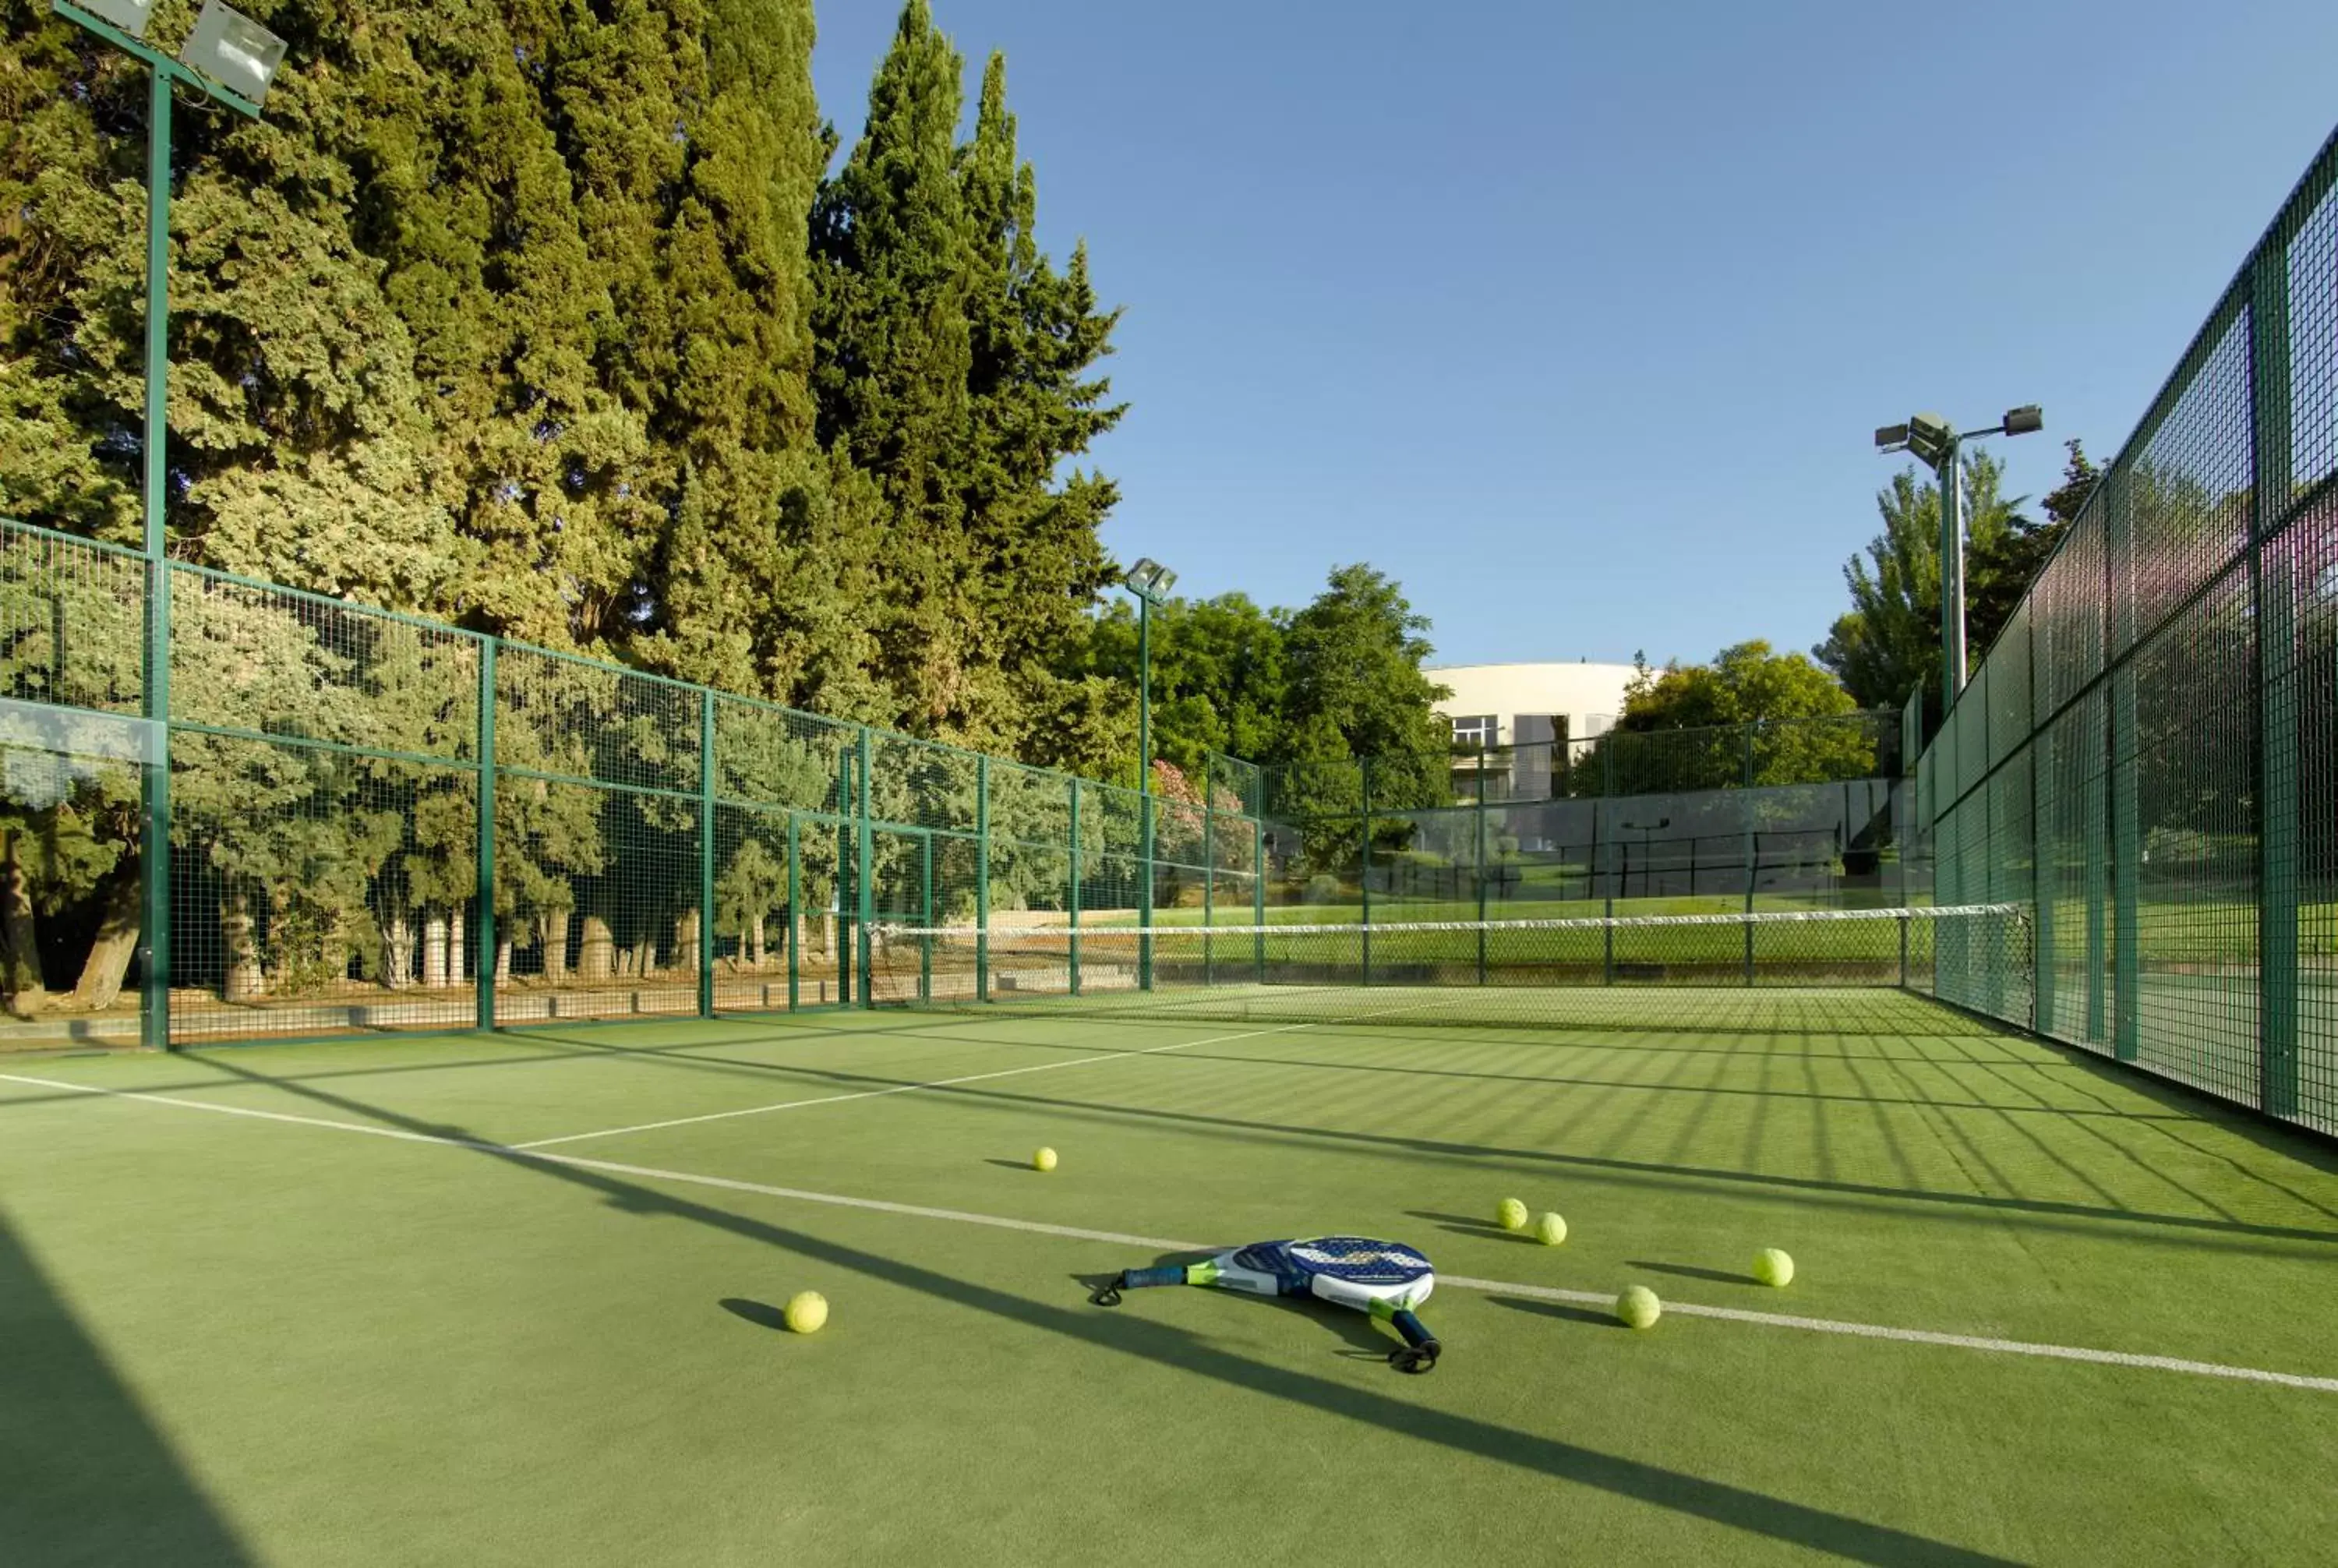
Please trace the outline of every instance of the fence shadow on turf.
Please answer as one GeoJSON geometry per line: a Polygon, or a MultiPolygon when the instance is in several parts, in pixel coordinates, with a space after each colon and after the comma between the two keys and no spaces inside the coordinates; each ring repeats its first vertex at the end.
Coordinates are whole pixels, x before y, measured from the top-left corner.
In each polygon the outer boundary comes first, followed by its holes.
{"type": "MultiPolygon", "coordinates": [[[[320,1105],[472,1155],[558,1181],[595,1195],[621,1215],[676,1218],[1066,1339],[1167,1366],[1249,1394],[1312,1409],[1466,1455],[1593,1488],[1724,1526],[1882,1568],[2006,1568],[2007,1559],[1708,1478],[1453,1414],[1358,1386],[1243,1357],[1141,1316],[1036,1300],[660,1191],[577,1162],[574,1157],[526,1152],[476,1140],[461,1127],[427,1122],[306,1084],[279,1086],[320,1105]]],[[[212,1063],[227,1076],[253,1078],[227,1062],[212,1063]]]]}
{"type": "Polygon", "coordinates": [[[0,1224],[0,1323],[5,1323],[6,1392],[0,1398],[0,1558],[25,1564],[167,1563],[198,1568],[238,1568],[259,1560],[241,1544],[117,1375],[36,1261],[5,1224],[0,1224]]]}

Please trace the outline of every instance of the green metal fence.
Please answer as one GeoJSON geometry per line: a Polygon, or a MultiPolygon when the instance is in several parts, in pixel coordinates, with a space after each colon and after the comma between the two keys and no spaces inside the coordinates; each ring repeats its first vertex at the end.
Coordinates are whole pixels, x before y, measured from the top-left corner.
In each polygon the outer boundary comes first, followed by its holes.
{"type": "MultiPolygon", "coordinates": [[[[1919,764],[1919,811],[1937,856],[1938,898],[2032,901],[2036,913],[2038,1029],[2283,1119],[2338,1132],[2338,137],[2333,137],[2284,206],[1982,662],[1919,764]]],[[[2005,1016],[2015,991],[1985,965],[1959,967],[1942,957],[1942,995],[2005,1016]]]]}
{"type": "Polygon", "coordinates": [[[1461,750],[1433,773],[1353,760],[1262,769],[1259,799],[1268,836],[1269,906],[1301,905],[1311,920],[1351,919],[1361,925],[1430,920],[1495,920],[1594,914],[1628,916],[1896,906],[1931,901],[1930,873],[1912,878],[1901,848],[1913,812],[1901,799],[1899,714],[1862,713],[1831,719],[1647,732],[1617,730],[1594,740],[1461,750]]]}
{"type": "MultiPolygon", "coordinates": [[[[556,1020],[759,1012],[880,1000],[869,956],[872,926],[1076,921],[1254,923],[1262,890],[1257,772],[1223,759],[1202,783],[1151,796],[594,662],[182,564],[171,565],[167,713],[147,718],[148,563],[114,546],[0,521],[0,1049],[89,1040],[177,1042],[506,1025],[556,1020]],[[167,823],[168,857],[146,854],[149,803],[167,823]],[[1149,813],[1157,857],[1141,856],[1149,813]]],[[[917,985],[987,984],[979,964],[971,976],[921,975],[917,985]]]]}

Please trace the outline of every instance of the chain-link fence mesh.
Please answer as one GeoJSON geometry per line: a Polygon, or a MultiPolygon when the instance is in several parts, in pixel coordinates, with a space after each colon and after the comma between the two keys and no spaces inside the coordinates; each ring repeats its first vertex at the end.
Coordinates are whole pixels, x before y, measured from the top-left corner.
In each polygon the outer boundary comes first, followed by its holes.
{"type": "Polygon", "coordinates": [[[1933,838],[1939,898],[2019,900],[2036,911],[2036,995],[1944,937],[1939,975],[1942,996],[2095,1050],[2281,1118],[2338,1132],[2338,798],[2332,716],[2338,709],[2338,201],[2331,194],[2338,145],[2325,146],[1983,660],[1919,764],[1917,823],[1933,838]]]}

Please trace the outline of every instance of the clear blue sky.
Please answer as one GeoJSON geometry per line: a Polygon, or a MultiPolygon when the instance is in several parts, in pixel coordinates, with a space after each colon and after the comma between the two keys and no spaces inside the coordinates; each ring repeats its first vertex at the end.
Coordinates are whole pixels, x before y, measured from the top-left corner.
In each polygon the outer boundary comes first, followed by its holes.
{"type": "MultiPolygon", "coordinates": [[[[2338,6],[2328,0],[1983,0],[1947,9],[1796,0],[1653,4],[1222,0],[932,0],[976,81],[987,51],[1004,49],[1025,154],[1037,169],[1042,243],[1059,257],[1084,235],[1104,298],[1127,307],[1110,371],[1132,411],[1095,455],[1125,492],[1105,537],[1119,556],[1158,555],[1200,596],[1240,588],[1268,603],[1303,603],[1335,563],[1366,559],[1402,582],[1446,661],[1708,656],[1751,636],[1807,648],[1844,604],[1839,566],[1875,532],[1874,492],[1891,470],[1871,448],[1871,428],[1927,408],[1975,426],[2023,401],[2045,406],[2048,433],[1999,445],[2019,495],[2051,488],[2068,435],[2110,456],[2338,116],[2338,6]],[[1927,15],[1955,26],[1916,39],[1927,15]]],[[[850,143],[898,9],[891,0],[821,0],[816,70],[823,107],[850,143]]]]}

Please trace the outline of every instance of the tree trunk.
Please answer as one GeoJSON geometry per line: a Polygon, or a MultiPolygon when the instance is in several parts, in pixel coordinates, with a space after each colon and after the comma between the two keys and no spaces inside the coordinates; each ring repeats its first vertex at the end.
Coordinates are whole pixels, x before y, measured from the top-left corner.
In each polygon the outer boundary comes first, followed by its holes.
{"type": "Polygon", "coordinates": [[[449,945],[449,970],[447,985],[462,985],[472,974],[471,961],[466,948],[466,910],[459,903],[452,909],[449,945]]]}
{"type": "Polygon", "coordinates": [[[36,928],[28,880],[17,858],[18,834],[11,832],[0,843],[0,994],[5,994],[10,1011],[26,1016],[44,1006],[47,1001],[36,943],[36,928]]]}
{"type": "Polygon", "coordinates": [[[636,978],[646,978],[653,973],[656,957],[653,941],[644,936],[637,944],[631,973],[636,978]]]}
{"type": "Polygon", "coordinates": [[[249,891],[240,879],[231,877],[223,897],[221,920],[221,938],[226,959],[224,997],[231,1002],[255,1000],[265,993],[265,981],[255,942],[255,920],[250,911],[249,891]]]}
{"type": "Polygon", "coordinates": [[[427,989],[444,988],[448,983],[447,955],[447,923],[440,913],[434,910],[426,913],[424,920],[422,970],[422,985],[427,989]]]}
{"type": "Polygon", "coordinates": [[[540,922],[543,933],[543,967],[545,979],[553,983],[565,982],[568,975],[568,938],[571,918],[571,912],[564,907],[545,910],[540,922]]]}
{"type": "Polygon", "coordinates": [[[383,924],[383,981],[392,990],[407,988],[413,984],[414,936],[410,916],[402,910],[388,916],[383,924]]]}
{"type": "Polygon", "coordinates": [[[767,960],[766,916],[759,912],[752,916],[750,928],[748,949],[750,969],[759,972],[765,967],[767,960]]]}
{"type": "Polygon", "coordinates": [[[141,936],[142,881],[137,862],[127,855],[103,886],[102,911],[95,938],[76,985],[74,997],[75,1007],[94,1012],[113,1006],[118,999],[130,961],[134,955],[141,936]]]}
{"type": "Polygon", "coordinates": [[[673,957],[673,965],[695,974],[698,966],[699,945],[699,914],[694,910],[685,912],[677,921],[673,957]]]}
{"type": "Polygon", "coordinates": [[[496,960],[495,974],[496,983],[499,986],[508,985],[511,979],[514,943],[509,936],[499,936],[496,960]]]}
{"type": "Polygon", "coordinates": [[[579,967],[581,977],[588,981],[604,980],[611,977],[614,970],[615,953],[613,932],[607,921],[597,915],[586,914],[583,918],[583,932],[579,967]]]}

